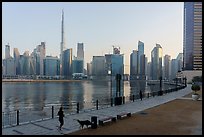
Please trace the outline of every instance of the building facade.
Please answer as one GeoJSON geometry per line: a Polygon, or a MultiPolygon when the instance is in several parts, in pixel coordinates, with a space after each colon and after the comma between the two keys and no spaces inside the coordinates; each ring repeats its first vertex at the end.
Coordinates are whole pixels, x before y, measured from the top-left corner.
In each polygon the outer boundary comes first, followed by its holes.
{"type": "Polygon", "coordinates": [[[105,74],[105,57],[103,56],[93,56],[92,63],[92,75],[97,77],[98,75],[98,77],[105,76],[106,72],[105,74]]]}
{"type": "Polygon", "coordinates": [[[73,60],[72,63],[72,73],[83,73],[83,67],[84,63],[83,60],[81,60],[75,59],[77,60],[73,60]]]}
{"type": "MultiPolygon", "coordinates": [[[[141,60],[140,61],[141,55],[145,54],[144,53],[144,43],[140,41],[138,41],[138,74],[142,75],[141,72],[142,71],[143,71],[141,67],[141,63],[143,64],[144,62],[140,62],[141,60]]],[[[144,61],[143,59],[142,61],[144,61]]]]}
{"type": "Polygon", "coordinates": [[[84,44],[82,43],[77,43],[77,59],[80,60],[84,60],[84,44]]]}
{"type": "Polygon", "coordinates": [[[164,58],[164,80],[169,80],[170,76],[169,78],[170,73],[170,69],[169,71],[170,67],[170,63],[171,57],[170,55],[165,55],[164,58]]]}
{"type": "Polygon", "coordinates": [[[62,68],[63,76],[67,79],[73,78],[72,77],[72,48],[70,49],[64,50],[63,52],[63,56],[62,61],[63,59],[62,68]]]}
{"type": "Polygon", "coordinates": [[[5,59],[10,58],[10,45],[8,44],[6,45],[5,46],[5,59]]]}
{"type": "Polygon", "coordinates": [[[60,59],[56,58],[58,57],[46,56],[44,60],[43,59],[44,67],[44,75],[47,76],[59,76],[60,74],[60,59]]]}
{"type": "Polygon", "coordinates": [[[151,76],[152,80],[159,80],[160,78],[161,76],[162,78],[162,46],[161,48],[160,44],[156,44],[156,48],[155,46],[151,53],[151,76]]]}
{"type": "Polygon", "coordinates": [[[16,73],[16,75],[19,75],[20,74],[20,70],[19,65],[20,54],[17,48],[14,48],[13,55],[15,63],[16,73]]]}
{"type": "Polygon", "coordinates": [[[202,70],[202,2],[184,2],[184,27],[183,47],[183,51],[184,55],[183,62],[183,69],[186,70],[202,70]]]}
{"type": "Polygon", "coordinates": [[[136,79],[136,78],[138,74],[138,51],[137,50],[133,50],[133,51],[130,56],[130,79],[136,79]]]}

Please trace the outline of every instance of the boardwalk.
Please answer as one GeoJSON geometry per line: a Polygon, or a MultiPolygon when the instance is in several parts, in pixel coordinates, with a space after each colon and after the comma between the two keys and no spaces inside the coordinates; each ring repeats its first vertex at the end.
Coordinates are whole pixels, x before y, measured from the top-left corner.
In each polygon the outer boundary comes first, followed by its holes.
{"type": "Polygon", "coordinates": [[[143,99],[142,101],[138,100],[134,102],[130,102],[123,105],[116,106],[97,110],[93,110],[76,114],[68,115],[65,116],[65,123],[62,129],[62,131],[58,131],[57,126],[59,125],[58,118],[51,119],[27,124],[25,124],[13,127],[5,128],[2,129],[2,134],[5,135],[61,135],[70,133],[75,131],[80,130],[80,126],[76,120],[73,119],[87,120],[86,119],[92,120],[91,119],[92,116],[96,116],[99,119],[109,116],[114,116],[114,117],[118,114],[122,112],[127,112],[136,113],[155,106],[163,104],[172,100],[175,100],[176,98],[180,98],[185,95],[189,94],[191,91],[190,86],[189,84],[186,88],[178,91],[169,93],[162,96],[157,96],[143,99]]]}

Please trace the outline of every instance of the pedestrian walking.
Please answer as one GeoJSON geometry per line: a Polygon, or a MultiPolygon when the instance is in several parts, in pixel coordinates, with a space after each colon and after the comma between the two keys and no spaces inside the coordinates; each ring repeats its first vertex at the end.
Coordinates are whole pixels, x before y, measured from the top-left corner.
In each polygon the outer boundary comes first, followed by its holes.
{"type": "Polygon", "coordinates": [[[60,125],[59,127],[60,131],[63,125],[64,125],[64,121],[63,116],[64,118],[64,112],[62,107],[61,106],[58,112],[59,119],[60,125]]]}
{"type": "Polygon", "coordinates": [[[142,93],[141,89],[139,93],[140,97],[140,98],[142,102],[142,93]]]}

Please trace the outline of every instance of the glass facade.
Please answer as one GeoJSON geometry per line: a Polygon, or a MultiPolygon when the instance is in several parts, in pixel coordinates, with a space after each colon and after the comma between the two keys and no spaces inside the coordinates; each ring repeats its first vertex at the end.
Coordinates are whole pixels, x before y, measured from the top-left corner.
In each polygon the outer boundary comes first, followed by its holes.
{"type": "Polygon", "coordinates": [[[47,56],[43,61],[44,65],[44,75],[47,76],[55,76],[60,75],[60,59],[59,59],[56,57],[47,56]]]}
{"type": "Polygon", "coordinates": [[[133,50],[133,51],[130,56],[130,78],[132,79],[136,78],[136,76],[138,73],[138,51],[137,50],[133,50]]]}
{"type": "Polygon", "coordinates": [[[140,58],[142,57],[140,56],[144,54],[144,43],[140,41],[138,41],[138,72],[140,75],[142,70],[140,69],[142,69],[141,66],[141,61],[140,63],[141,59],[140,58]]]}
{"type": "Polygon", "coordinates": [[[169,71],[171,57],[170,55],[165,55],[164,58],[164,78],[165,80],[169,80],[170,79],[169,74],[170,76],[170,69],[169,71]]]}
{"type": "Polygon", "coordinates": [[[158,44],[156,44],[156,48],[155,46],[151,53],[151,63],[152,61],[151,66],[151,76],[152,80],[159,80],[160,77],[162,77],[162,47],[158,44]]]}
{"type": "Polygon", "coordinates": [[[5,59],[10,58],[10,46],[9,45],[5,45],[5,59]]]}
{"type": "Polygon", "coordinates": [[[63,55],[62,59],[63,61],[62,65],[62,69],[64,77],[68,79],[72,77],[72,49],[68,49],[64,51],[63,50],[63,55]]]}
{"type": "Polygon", "coordinates": [[[93,56],[92,65],[92,75],[95,76],[104,76],[105,74],[105,57],[103,56],[93,56]]]}
{"type": "Polygon", "coordinates": [[[112,56],[111,54],[111,58],[112,70],[112,75],[121,74],[123,77],[124,71],[123,56],[124,55],[118,54],[113,54],[112,56]]]}
{"type": "Polygon", "coordinates": [[[83,60],[73,60],[72,63],[73,72],[71,73],[83,73],[83,64],[84,64],[83,60]]]}
{"type": "Polygon", "coordinates": [[[84,47],[83,43],[78,43],[77,46],[77,59],[80,60],[84,60],[84,47]]]}
{"type": "Polygon", "coordinates": [[[184,57],[183,60],[183,64],[184,70],[202,70],[202,2],[184,2],[184,29],[183,48],[184,57]]]}

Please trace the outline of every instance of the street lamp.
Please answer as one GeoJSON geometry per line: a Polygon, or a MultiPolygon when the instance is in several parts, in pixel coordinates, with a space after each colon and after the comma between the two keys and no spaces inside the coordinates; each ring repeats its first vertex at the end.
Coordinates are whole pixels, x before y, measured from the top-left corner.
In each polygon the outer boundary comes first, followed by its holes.
{"type": "Polygon", "coordinates": [[[110,70],[108,70],[108,74],[110,75],[110,85],[111,83],[110,87],[110,91],[111,97],[110,95],[111,99],[111,107],[113,104],[112,91],[112,64],[110,63],[111,64],[107,64],[109,65],[108,68],[110,67],[110,70]]]}

